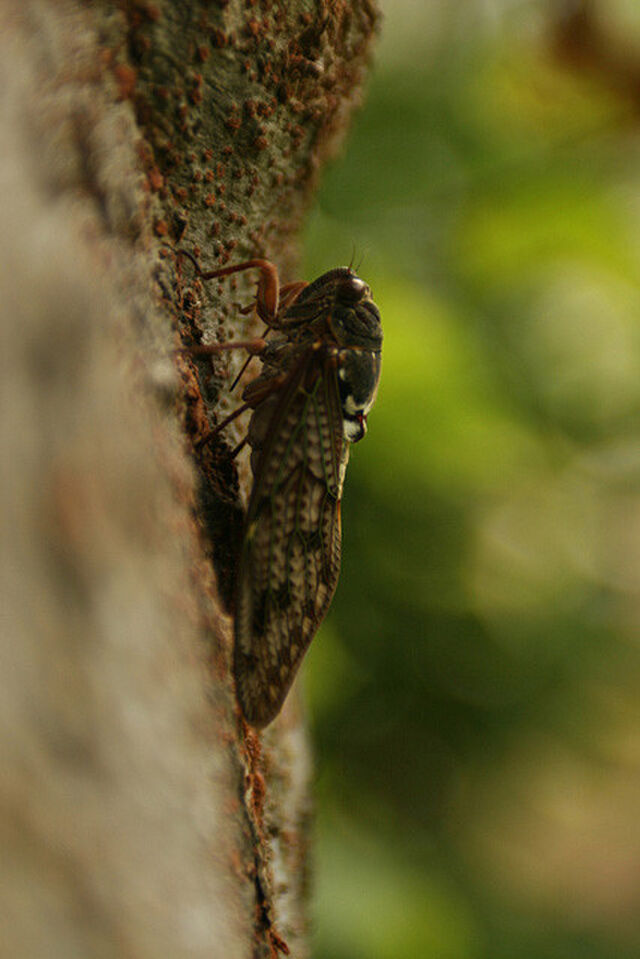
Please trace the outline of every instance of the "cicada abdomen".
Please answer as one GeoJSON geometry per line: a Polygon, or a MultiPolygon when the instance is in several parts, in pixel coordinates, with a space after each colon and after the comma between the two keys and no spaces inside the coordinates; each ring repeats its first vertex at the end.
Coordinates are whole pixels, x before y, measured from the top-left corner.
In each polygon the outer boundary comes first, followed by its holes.
{"type": "MultiPolygon", "coordinates": [[[[207,279],[250,268],[261,269],[255,309],[271,330],[265,340],[239,344],[259,355],[263,370],[243,391],[244,403],[253,410],[248,431],[253,479],[237,572],[235,612],[234,674],[238,700],[247,722],[263,728],[277,716],[306,651],[328,609],[337,584],[341,551],[340,503],[350,444],[364,437],[368,414],[375,400],[381,368],[382,331],[379,313],[367,285],[348,268],[333,269],[310,284],[294,284],[279,291],[277,272],[270,262],[256,260],[199,275],[207,279]]],[[[234,344],[199,348],[216,352],[234,344]]]]}

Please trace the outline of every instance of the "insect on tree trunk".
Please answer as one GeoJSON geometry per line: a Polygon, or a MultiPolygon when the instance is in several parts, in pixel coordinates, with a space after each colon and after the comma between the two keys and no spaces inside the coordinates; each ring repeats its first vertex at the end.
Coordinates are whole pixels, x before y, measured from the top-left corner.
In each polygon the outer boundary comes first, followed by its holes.
{"type": "Polygon", "coordinates": [[[199,438],[234,405],[220,370],[198,377],[174,352],[180,342],[252,336],[258,331],[234,304],[251,300],[251,284],[207,290],[161,252],[163,242],[190,248],[209,268],[257,256],[277,262],[286,283],[295,280],[296,235],[323,162],[341,138],[361,86],[377,16],[369,2],[238,2],[6,0],[0,7],[0,194],[3,223],[0,263],[2,510],[0,623],[3,780],[3,915],[2,937],[8,956],[238,956],[307,955],[305,897],[308,875],[308,759],[302,714],[294,699],[261,739],[239,720],[231,679],[231,622],[226,610],[234,575],[233,556],[250,472],[227,456],[243,430],[190,456],[199,438]]]}

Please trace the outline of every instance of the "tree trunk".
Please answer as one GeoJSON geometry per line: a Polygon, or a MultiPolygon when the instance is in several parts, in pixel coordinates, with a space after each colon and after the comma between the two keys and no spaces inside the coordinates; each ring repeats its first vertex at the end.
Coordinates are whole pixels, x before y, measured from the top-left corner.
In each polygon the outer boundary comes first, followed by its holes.
{"type": "Polygon", "coordinates": [[[315,0],[239,2],[5,0],[0,11],[0,192],[4,224],[0,262],[2,389],[0,412],[2,534],[0,611],[3,879],[1,953],[14,957],[239,957],[307,954],[305,909],[309,842],[308,758],[302,715],[295,689],[279,719],[261,737],[240,721],[230,676],[233,558],[250,472],[227,456],[243,425],[193,457],[193,443],[232,401],[218,367],[210,379],[172,352],[181,341],[247,334],[248,322],[232,305],[251,286],[206,290],[162,242],[195,251],[209,268],[260,254],[273,259],[291,279],[296,233],[322,163],[340,139],[360,87],[377,15],[367,0],[315,0]]]}

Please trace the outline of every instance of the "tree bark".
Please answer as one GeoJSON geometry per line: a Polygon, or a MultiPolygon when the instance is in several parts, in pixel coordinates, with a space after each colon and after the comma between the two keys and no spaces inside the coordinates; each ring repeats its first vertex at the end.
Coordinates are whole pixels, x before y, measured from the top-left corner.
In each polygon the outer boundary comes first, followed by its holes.
{"type": "Polygon", "coordinates": [[[211,378],[172,352],[179,342],[247,334],[250,323],[233,305],[251,285],[206,290],[162,242],[196,251],[207,267],[265,254],[291,279],[297,231],[323,162],[340,140],[361,86],[377,15],[367,0],[179,2],[5,0],[0,11],[0,189],[4,225],[0,260],[2,389],[0,416],[2,535],[0,554],[0,740],[2,747],[2,953],[14,957],[226,957],[308,955],[305,903],[309,869],[309,765],[302,713],[294,691],[280,718],[260,737],[240,721],[230,675],[234,549],[249,481],[248,465],[227,456],[243,424],[195,457],[192,445],[232,402],[219,364],[211,378]]]}

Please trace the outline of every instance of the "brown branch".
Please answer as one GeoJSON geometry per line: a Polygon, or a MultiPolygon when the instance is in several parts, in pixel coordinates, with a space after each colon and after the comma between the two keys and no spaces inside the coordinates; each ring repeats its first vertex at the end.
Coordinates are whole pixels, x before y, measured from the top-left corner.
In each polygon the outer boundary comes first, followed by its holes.
{"type": "Polygon", "coordinates": [[[219,366],[212,378],[172,352],[181,342],[252,333],[234,305],[252,290],[208,290],[160,250],[161,239],[185,245],[210,267],[248,256],[267,255],[289,274],[296,258],[295,236],[323,163],[339,142],[358,96],[376,18],[367,0],[302,3],[239,2],[5,0],[0,11],[0,197],[4,223],[0,269],[3,402],[0,406],[2,535],[1,555],[3,810],[3,888],[13,923],[2,932],[8,955],[229,956],[273,956],[288,946],[296,957],[305,956],[308,826],[308,762],[304,731],[295,700],[262,739],[239,723],[229,671],[232,628],[218,595],[228,596],[247,467],[228,460],[229,443],[205,448],[196,465],[185,451],[184,425],[194,440],[231,404],[219,366]]]}

